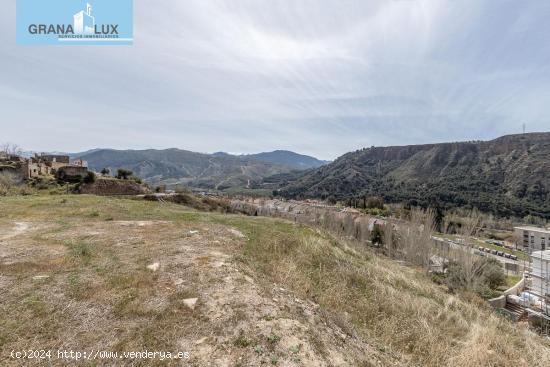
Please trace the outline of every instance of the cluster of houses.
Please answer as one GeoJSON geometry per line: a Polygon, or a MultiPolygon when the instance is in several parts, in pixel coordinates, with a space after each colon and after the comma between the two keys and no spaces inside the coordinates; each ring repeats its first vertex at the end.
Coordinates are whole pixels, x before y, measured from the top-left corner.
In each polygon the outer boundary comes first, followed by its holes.
{"type": "Polygon", "coordinates": [[[69,180],[81,177],[85,177],[88,173],[88,166],[87,162],[80,159],[75,160],[71,160],[68,155],[36,154],[29,158],[11,154],[0,153],[0,173],[11,173],[25,180],[35,178],[52,176],[58,179],[65,180],[69,180]]]}

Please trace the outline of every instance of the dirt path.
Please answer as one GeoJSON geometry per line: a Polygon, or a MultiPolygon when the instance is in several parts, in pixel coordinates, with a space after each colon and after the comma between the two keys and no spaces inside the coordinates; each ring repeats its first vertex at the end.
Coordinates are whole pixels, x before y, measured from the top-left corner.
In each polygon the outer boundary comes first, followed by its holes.
{"type": "Polygon", "coordinates": [[[30,228],[30,224],[27,222],[14,222],[14,225],[12,229],[9,233],[1,235],[0,240],[6,240],[17,236],[25,232],[30,228]]]}

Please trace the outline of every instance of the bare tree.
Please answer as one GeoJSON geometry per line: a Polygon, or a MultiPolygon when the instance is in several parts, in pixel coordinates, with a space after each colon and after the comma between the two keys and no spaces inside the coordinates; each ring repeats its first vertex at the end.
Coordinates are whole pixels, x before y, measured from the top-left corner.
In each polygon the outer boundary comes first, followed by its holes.
{"type": "Polygon", "coordinates": [[[396,237],[396,232],[393,222],[392,224],[389,220],[384,227],[384,232],[383,241],[385,250],[388,257],[394,257],[392,258],[398,257],[398,241],[396,237]]]}
{"type": "Polygon", "coordinates": [[[22,150],[18,145],[11,143],[8,142],[0,144],[0,153],[4,153],[8,155],[18,155],[18,156],[22,154],[22,150]]]}
{"type": "Polygon", "coordinates": [[[397,231],[399,236],[397,249],[393,243],[394,251],[400,252],[402,257],[413,264],[424,267],[427,271],[429,268],[430,257],[436,252],[433,242],[432,237],[435,227],[434,214],[431,209],[425,211],[418,208],[411,210],[409,221],[399,224],[397,231]]]}
{"type": "Polygon", "coordinates": [[[454,261],[462,267],[462,280],[466,289],[473,290],[480,281],[480,277],[487,263],[486,261],[482,261],[474,252],[474,238],[479,234],[483,227],[483,217],[477,210],[473,210],[461,218],[461,224],[458,229],[459,234],[463,243],[460,245],[454,247],[451,255],[454,261]]]}

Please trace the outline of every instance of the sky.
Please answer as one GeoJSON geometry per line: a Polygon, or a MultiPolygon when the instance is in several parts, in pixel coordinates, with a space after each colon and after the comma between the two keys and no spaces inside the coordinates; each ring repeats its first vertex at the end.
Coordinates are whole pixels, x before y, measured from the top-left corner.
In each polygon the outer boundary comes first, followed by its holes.
{"type": "Polygon", "coordinates": [[[525,122],[528,131],[550,131],[550,2],[541,0],[254,0],[134,0],[134,46],[24,46],[15,44],[15,0],[8,0],[0,13],[0,142],[14,142],[26,150],[78,152],[97,147],[122,149],[179,148],[193,151],[247,153],[286,149],[328,160],[363,147],[471,140],[489,140],[505,134],[520,133],[525,122]]]}

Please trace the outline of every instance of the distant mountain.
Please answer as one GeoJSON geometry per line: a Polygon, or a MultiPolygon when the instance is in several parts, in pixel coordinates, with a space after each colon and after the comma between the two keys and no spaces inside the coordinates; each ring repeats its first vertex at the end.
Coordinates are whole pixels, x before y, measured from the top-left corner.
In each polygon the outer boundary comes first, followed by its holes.
{"type": "MultiPolygon", "coordinates": [[[[260,157],[269,158],[271,152],[258,155],[237,156],[221,152],[206,154],[176,149],[156,150],[124,150],[100,149],[77,155],[88,162],[90,168],[96,171],[100,171],[104,168],[109,168],[114,174],[118,168],[124,168],[132,170],[138,176],[153,184],[165,183],[170,185],[181,184],[197,187],[222,190],[234,187],[245,187],[254,188],[263,178],[277,174],[289,173],[297,168],[314,164],[318,161],[314,158],[300,155],[290,152],[285,152],[284,156],[290,164],[283,164],[284,159],[269,161],[260,157]]],[[[277,152],[274,156],[280,156],[277,152]]]]}
{"type": "Polygon", "coordinates": [[[277,151],[246,155],[245,157],[260,161],[289,167],[300,170],[320,167],[329,163],[328,161],[323,161],[313,157],[284,150],[275,150],[277,151]]]}
{"type": "Polygon", "coordinates": [[[389,147],[373,147],[346,154],[329,165],[299,173],[281,174],[268,178],[264,182],[279,186],[281,196],[297,198],[327,198],[344,199],[380,196],[389,202],[402,202],[414,205],[477,208],[483,211],[505,216],[525,216],[529,214],[550,218],[550,132],[505,136],[491,141],[481,142],[467,142],[389,147]]]}
{"type": "Polygon", "coordinates": [[[87,151],[75,153],[62,152],[58,151],[51,151],[47,152],[37,151],[24,151],[20,154],[24,157],[29,158],[37,154],[61,155],[69,155],[71,159],[76,159],[83,155],[85,155],[102,149],[98,148],[95,148],[97,149],[92,149],[87,151]]]}

